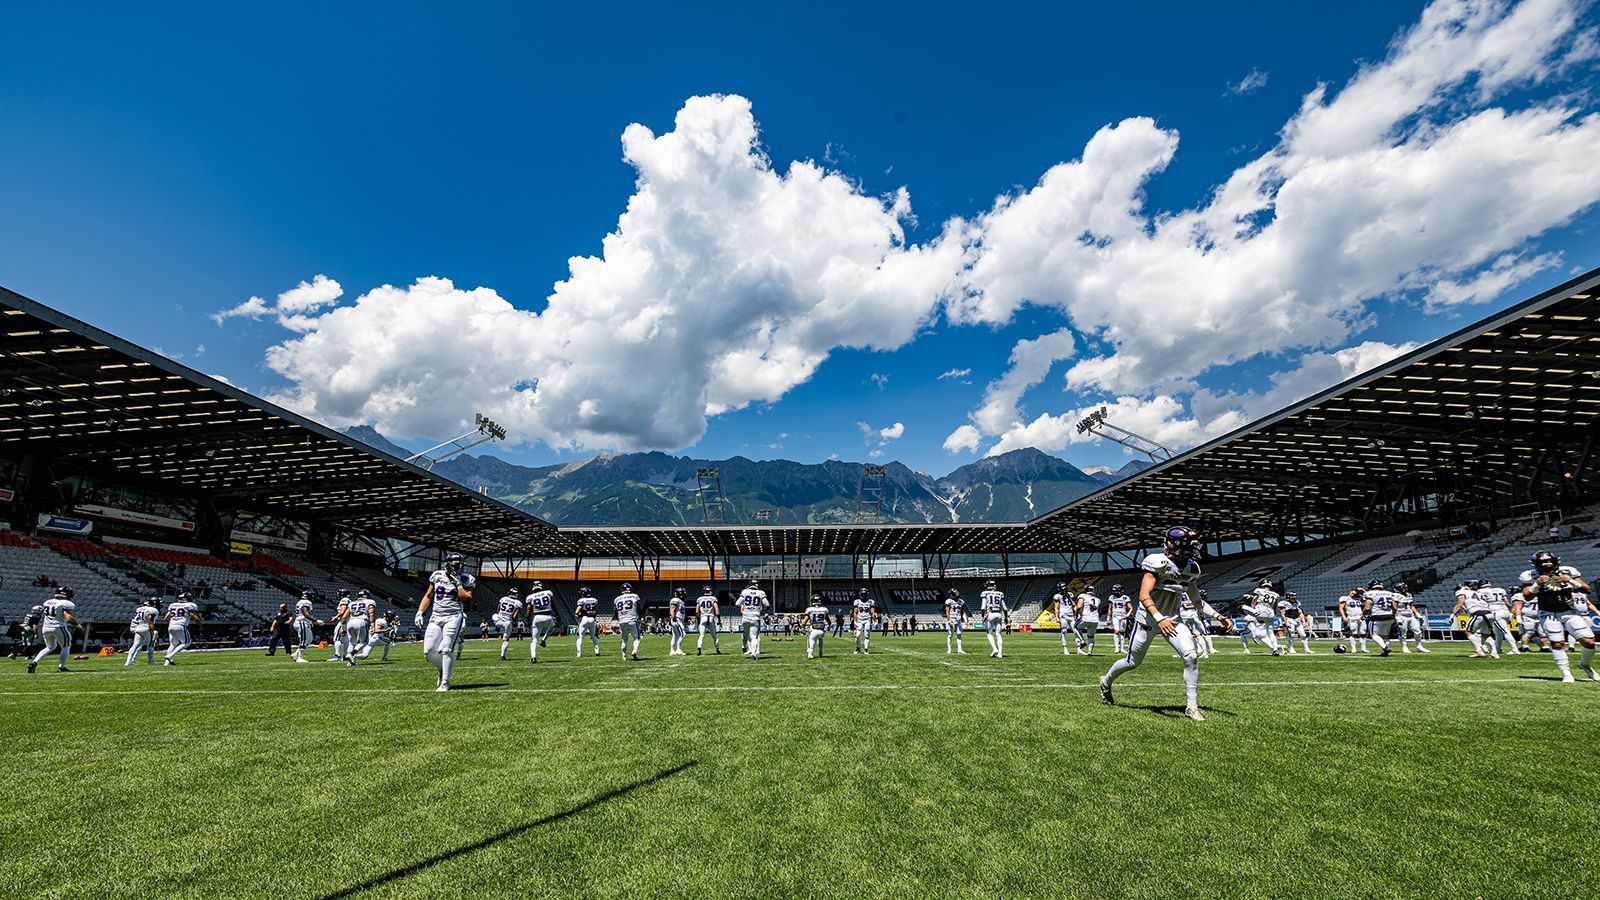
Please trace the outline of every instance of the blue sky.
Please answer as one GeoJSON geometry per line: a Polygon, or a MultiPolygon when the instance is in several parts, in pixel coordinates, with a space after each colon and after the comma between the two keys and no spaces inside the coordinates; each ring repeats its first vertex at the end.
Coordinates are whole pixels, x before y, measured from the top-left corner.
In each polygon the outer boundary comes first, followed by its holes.
{"type": "Polygon", "coordinates": [[[609,5],[581,10],[515,4],[273,7],[271,17],[206,5],[133,13],[61,5],[12,11],[0,104],[0,284],[338,425],[367,420],[412,444],[443,436],[481,405],[526,440],[499,453],[532,464],[618,447],[803,460],[889,458],[938,474],[992,451],[1033,444],[1084,465],[1120,465],[1121,448],[1066,441],[1074,411],[1109,401],[1122,421],[1185,446],[1597,265],[1593,7],[1536,0],[1511,6],[1348,3],[1337,17],[1294,5],[890,6],[609,5]],[[1187,215],[1209,234],[1203,242],[1159,232],[1187,215]],[[812,161],[817,190],[790,179],[792,161],[812,161]],[[621,135],[633,122],[649,128],[626,161],[621,135]],[[321,274],[340,287],[278,299],[321,274]],[[573,278],[569,257],[604,258],[600,270],[573,278]],[[424,277],[448,278],[457,290],[409,290],[424,277]],[[1250,202],[1216,201],[1231,176],[1250,202]],[[759,145],[735,154],[744,127],[759,128],[759,145]],[[555,282],[569,279],[568,297],[546,310],[555,282]]]}

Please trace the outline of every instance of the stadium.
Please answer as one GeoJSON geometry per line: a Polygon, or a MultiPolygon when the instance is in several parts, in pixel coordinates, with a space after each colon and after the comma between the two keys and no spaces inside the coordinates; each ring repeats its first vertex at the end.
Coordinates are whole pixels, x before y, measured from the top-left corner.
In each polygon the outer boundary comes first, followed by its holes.
{"type": "Polygon", "coordinates": [[[351,898],[1566,898],[1594,892],[1600,813],[1590,769],[1600,725],[1600,456],[1600,0],[1361,0],[1341,5],[1101,4],[769,6],[487,3],[395,4],[9,9],[0,133],[0,749],[0,897],[351,898]]]}
{"type": "Polygon", "coordinates": [[[70,679],[9,669],[3,686],[11,783],[54,772],[49,832],[11,823],[8,858],[70,858],[91,844],[104,854],[80,886],[139,883],[161,894],[231,893],[240,881],[321,895],[500,892],[515,884],[634,893],[836,892],[884,894],[970,882],[973,894],[1027,893],[1065,843],[1073,847],[1074,891],[1121,892],[1130,856],[1165,868],[1160,849],[1180,832],[1207,848],[1168,875],[1195,889],[1272,879],[1299,854],[1321,854],[1319,893],[1374,893],[1427,876],[1442,894],[1510,893],[1547,872],[1538,854],[1512,853],[1478,866],[1463,848],[1528,846],[1529,835],[1559,831],[1581,846],[1591,808],[1556,771],[1480,764],[1486,759],[1581,758],[1596,723],[1593,689],[1565,684],[1516,622],[1493,659],[1468,657],[1466,618],[1452,607],[1464,579],[1515,585],[1532,552],[1551,549],[1580,571],[1600,561],[1590,450],[1600,409],[1600,270],[1592,271],[1295,405],[1030,521],[995,525],[556,527],[12,292],[2,295],[0,595],[13,654],[38,652],[22,623],[61,585],[76,591],[70,679]],[[1248,636],[1234,604],[1263,584],[1302,597],[1311,628],[1294,657],[1218,633],[1202,680],[1203,727],[1183,720],[1178,663],[1159,652],[1103,706],[1095,690],[1110,636],[1086,659],[1058,623],[1055,595],[1134,584],[1174,521],[1196,528],[1209,601],[1248,636]],[[263,655],[271,618],[309,591],[323,604],[307,659],[339,655],[332,606],[341,589],[367,591],[392,627],[381,652],[348,666],[292,666],[288,643],[263,655]],[[439,696],[411,623],[446,554],[459,554],[478,584],[451,690],[439,696]],[[1339,609],[1347,591],[1400,581],[1410,585],[1432,655],[1360,653],[1339,609]],[[131,618],[147,597],[159,611],[182,591],[200,606],[191,646],[171,668],[128,657],[131,618]],[[945,596],[980,597],[988,586],[1008,597],[1004,656],[983,666],[976,624],[970,661],[946,654],[945,596]],[[717,645],[679,663],[665,632],[675,588],[713,591],[722,608],[717,645]],[[494,625],[494,599],[539,582],[555,596],[548,638],[494,625]],[[752,582],[770,596],[759,661],[737,653],[737,597],[752,582]],[[616,653],[619,581],[636,589],[645,623],[637,661],[616,653]],[[584,591],[598,598],[598,657],[573,657],[575,607],[584,591]],[[810,661],[795,614],[820,601],[831,615],[821,659],[810,661]],[[362,867],[343,857],[281,880],[334,840],[368,846],[362,867]],[[1382,868],[1324,848],[1361,844],[1377,832],[1394,844],[1382,868]],[[612,876],[562,864],[591,846],[630,862],[612,876]],[[876,609],[863,656],[843,615],[862,596],[876,609]],[[687,868],[657,861],[681,846],[710,848],[687,868]],[[1266,853],[1250,825],[1269,815],[1278,829],[1266,853]],[[822,840],[833,863],[795,868],[822,840]],[[444,821],[439,803],[472,814],[444,821]],[[132,813],[138,828],[107,828],[132,813]]]}

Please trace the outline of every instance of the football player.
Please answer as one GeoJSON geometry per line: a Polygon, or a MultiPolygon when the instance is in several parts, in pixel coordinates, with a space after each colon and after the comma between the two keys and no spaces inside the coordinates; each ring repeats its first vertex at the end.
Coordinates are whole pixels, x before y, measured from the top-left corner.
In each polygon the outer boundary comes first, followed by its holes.
{"type": "Polygon", "coordinates": [[[1341,613],[1344,636],[1349,639],[1351,652],[1356,652],[1358,639],[1361,653],[1367,653],[1367,635],[1362,615],[1364,607],[1363,591],[1359,588],[1352,588],[1341,604],[1341,613]]]}
{"type": "Polygon", "coordinates": [[[1123,586],[1115,583],[1107,600],[1110,612],[1115,652],[1120,654],[1125,651],[1126,637],[1133,606],[1133,600],[1124,593],[1123,586]]]}
{"type": "Polygon", "coordinates": [[[1476,592],[1480,583],[1475,580],[1467,580],[1460,584],[1456,593],[1457,602],[1451,613],[1452,618],[1465,613],[1468,617],[1466,629],[1469,640],[1475,651],[1469,658],[1481,658],[1487,655],[1498,660],[1499,656],[1492,640],[1492,625],[1489,620],[1489,610],[1487,602],[1476,592]]]}
{"type": "Polygon", "coordinates": [[[1383,581],[1375,579],[1369,583],[1367,590],[1363,592],[1363,617],[1366,621],[1368,632],[1379,645],[1381,657],[1390,655],[1389,640],[1393,633],[1397,609],[1397,596],[1387,589],[1383,581]]]}
{"type": "Polygon", "coordinates": [[[613,601],[621,638],[621,655],[624,660],[639,660],[638,651],[640,643],[640,598],[632,589],[631,584],[623,583],[619,594],[613,601]]]}
{"type": "Polygon", "coordinates": [[[1246,595],[1245,602],[1240,609],[1246,622],[1251,638],[1268,647],[1272,656],[1280,656],[1281,648],[1271,627],[1272,620],[1276,617],[1276,604],[1280,597],[1274,589],[1271,580],[1264,580],[1256,590],[1246,595]]]}
{"type": "Polygon", "coordinates": [[[811,605],[803,612],[808,625],[807,642],[807,659],[820,658],[823,654],[823,640],[827,630],[830,613],[825,604],[824,596],[819,592],[813,594],[811,605]]]}
{"type": "Polygon", "coordinates": [[[128,651],[125,667],[131,665],[141,651],[147,654],[147,664],[154,664],[155,619],[159,614],[160,597],[153,596],[135,610],[130,625],[132,636],[132,643],[128,651]]]}
{"type": "Polygon", "coordinates": [[[304,649],[310,646],[313,639],[313,626],[321,623],[316,620],[313,611],[313,600],[316,592],[307,589],[300,594],[296,604],[296,614],[294,622],[298,642],[293,656],[298,664],[307,662],[303,654],[304,649]]]}
{"type": "Polygon", "coordinates": [[[74,641],[73,630],[78,626],[74,614],[75,606],[73,599],[75,592],[71,587],[60,587],[43,604],[39,635],[44,644],[26,667],[30,674],[35,672],[38,663],[51,654],[59,655],[58,672],[69,672],[67,665],[74,641]]]}
{"type": "Polygon", "coordinates": [[[1478,592],[1489,606],[1489,618],[1493,634],[1494,647],[1497,654],[1501,652],[1502,644],[1506,645],[1504,651],[1513,654],[1521,654],[1512,627],[1511,601],[1506,590],[1493,585],[1487,580],[1482,580],[1478,592]]]}
{"type": "Polygon", "coordinates": [[[708,632],[713,636],[714,653],[720,655],[720,606],[711,586],[703,586],[702,594],[696,601],[698,622],[697,647],[697,656],[703,654],[703,640],[708,632]]]}
{"type": "Polygon", "coordinates": [[[597,616],[598,602],[589,588],[581,586],[574,611],[578,629],[576,645],[576,656],[582,658],[582,648],[585,635],[588,635],[592,643],[594,656],[598,657],[600,653],[599,648],[597,616]]]}
{"type": "Polygon", "coordinates": [[[1295,653],[1293,642],[1297,639],[1301,641],[1304,653],[1309,654],[1313,652],[1310,648],[1309,641],[1311,630],[1309,617],[1305,613],[1295,591],[1286,591],[1278,604],[1279,617],[1285,624],[1286,641],[1290,655],[1295,653]]]}
{"type": "Polygon", "coordinates": [[[1396,596],[1396,625],[1403,653],[1411,653],[1410,642],[1414,639],[1417,651],[1421,653],[1431,653],[1423,645],[1426,623],[1407,585],[1398,581],[1391,587],[1396,596]]]}
{"type": "Polygon", "coordinates": [[[1053,611],[1060,628],[1060,642],[1063,655],[1070,655],[1069,646],[1069,635],[1071,636],[1081,653],[1082,643],[1076,636],[1076,619],[1074,613],[1074,601],[1069,592],[1069,584],[1063,581],[1057,583],[1052,597],[1053,611]]]}
{"type": "Polygon", "coordinates": [[[373,604],[363,589],[355,598],[347,600],[345,607],[344,632],[345,643],[344,657],[348,666],[354,666],[358,654],[368,649],[369,635],[373,604]]]}
{"type": "Polygon", "coordinates": [[[858,590],[857,597],[852,601],[853,627],[855,638],[855,653],[870,653],[870,642],[872,626],[878,619],[878,612],[875,608],[875,603],[869,590],[863,587],[858,590]]]}
{"type": "Polygon", "coordinates": [[[952,646],[956,654],[965,655],[962,643],[967,614],[966,602],[961,598],[959,590],[950,587],[944,605],[944,610],[947,638],[947,656],[952,652],[952,646]]]}
{"type": "MultiPolygon", "coordinates": [[[[1201,542],[1198,533],[1186,526],[1173,526],[1164,534],[1164,553],[1149,554],[1142,562],[1144,573],[1139,591],[1138,605],[1126,655],[1116,661],[1098,682],[1103,702],[1114,705],[1112,686],[1117,678],[1141,665],[1151,643],[1158,634],[1164,637],[1183,660],[1183,676],[1186,692],[1185,716],[1196,721],[1204,721],[1198,700],[1199,669],[1197,652],[1191,631],[1177,616],[1184,593],[1196,591],[1201,568],[1198,560],[1201,542]]],[[[1225,629],[1230,625],[1208,604],[1203,604],[1199,611],[1202,616],[1220,622],[1225,629]]]]}
{"type": "Polygon", "coordinates": [[[543,587],[542,582],[536,580],[531,585],[526,604],[526,613],[529,618],[531,663],[538,663],[538,649],[545,645],[548,636],[555,626],[553,593],[543,587]]]}
{"type": "Polygon", "coordinates": [[[1561,565],[1559,557],[1549,551],[1541,551],[1532,557],[1532,568],[1522,574],[1522,603],[1533,599],[1538,602],[1540,630],[1549,642],[1552,656],[1565,684],[1574,681],[1566,650],[1567,644],[1574,641],[1579,644],[1579,668],[1593,680],[1600,681],[1592,664],[1596,642],[1589,616],[1600,612],[1590,598],[1591,589],[1575,567],[1561,565]]]}
{"type": "Polygon", "coordinates": [[[394,643],[395,624],[397,620],[395,611],[389,610],[383,616],[379,616],[374,619],[372,629],[372,638],[367,653],[373,645],[382,644],[382,650],[381,661],[386,662],[390,649],[394,643]]]}
{"type": "Polygon", "coordinates": [[[766,593],[761,589],[759,581],[752,579],[736,600],[741,613],[741,635],[744,653],[753,660],[759,658],[762,621],[763,614],[770,605],[766,593]]]}
{"type": "Polygon", "coordinates": [[[348,643],[346,621],[349,616],[349,609],[350,591],[346,589],[339,589],[336,598],[336,608],[333,620],[334,624],[332,643],[334,654],[328,661],[332,662],[343,661],[348,643]]]}
{"type": "Polygon", "coordinates": [[[431,574],[428,586],[419,604],[414,623],[419,630],[425,627],[423,642],[423,654],[438,671],[437,692],[447,692],[456,662],[455,649],[462,640],[466,621],[466,605],[471,603],[476,577],[464,571],[464,558],[455,552],[444,556],[443,567],[431,574]]]}
{"type": "Polygon", "coordinates": [[[198,606],[192,602],[191,595],[186,592],[179,592],[172,603],[168,605],[166,616],[169,646],[165,653],[164,666],[174,666],[177,654],[188,649],[192,642],[189,625],[199,623],[198,606]]]}
{"type": "Polygon", "coordinates": [[[991,658],[1003,658],[1003,647],[1004,631],[1010,610],[1004,593],[999,590],[994,580],[988,580],[980,596],[980,605],[985,617],[986,638],[991,646],[991,658]]]}
{"type": "Polygon", "coordinates": [[[1098,630],[1100,626],[1102,601],[1096,594],[1094,586],[1090,584],[1077,598],[1073,609],[1078,639],[1078,652],[1082,655],[1092,655],[1098,630]]]}
{"type": "Polygon", "coordinates": [[[513,586],[509,588],[504,596],[498,601],[495,613],[491,617],[491,621],[500,632],[500,641],[499,660],[505,660],[511,638],[522,613],[523,604],[519,589],[513,586]]]}
{"type": "MultiPolygon", "coordinates": [[[[1215,652],[1214,643],[1210,641],[1209,633],[1202,638],[1202,624],[1200,609],[1204,601],[1192,598],[1188,592],[1184,592],[1180,599],[1178,616],[1181,623],[1188,627],[1195,639],[1197,656],[1202,659],[1207,658],[1215,652]]],[[[1174,653],[1174,657],[1180,657],[1179,653],[1174,653]]],[[[1245,652],[1249,652],[1247,646],[1245,652]]]]}
{"type": "Polygon", "coordinates": [[[686,590],[680,587],[674,589],[669,606],[669,631],[670,637],[669,656],[682,656],[686,655],[681,647],[686,637],[686,615],[688,602],[686,598],[686,590]]]}

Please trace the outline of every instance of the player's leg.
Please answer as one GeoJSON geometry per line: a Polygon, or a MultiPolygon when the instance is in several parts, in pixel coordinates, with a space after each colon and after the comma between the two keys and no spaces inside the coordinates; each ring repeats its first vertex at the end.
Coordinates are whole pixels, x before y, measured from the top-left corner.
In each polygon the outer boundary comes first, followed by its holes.
{"type": "Polygon", "coordinates": [[[38,664],[46,657],[51,654],[59,651],[59,639],[54,629],[43,631],[44,645],[31,660],[28,667],[30,673],[34,672],[38,664]]]}
{"type": "Polygon", "coordinates": [[[1085,645],[1085,655],[1092,655],[1094,648],[1099,627],[1099,622],[1088,622],[1083,624],[1085,645]]]}
{"type": "Polygon", "coordinates": [[[443,620],[439,617],[431,617],[426,625],[423,640],[423,652],[426,659],[436,670],[438,683],[442,684],[444,676],[444,658],[447,654],[446,633],[443,620]]]}
{"type": "Polygon", "coordinates": [[[1194,644],[1192,634],[1186,626],[1179,624],[1173,635],[1167,637],[1168,642],[1179,655],[1183,662],[1183,677],[1186,694],[1186,715],[1193,719],[1199,720],[1203,718],[1199,712],[1198,693],[1199,676],[1198,657],[1194,644]]]}
{"type": "Polygon", "coordinates": [[[1069,655],[1069,636],[1072,632],[1072,627],[1069,618],[1063,617],[1058,617],[1058,621],[1060,633],[1060,644],[1063,655],[1069,655]]]}
{"type": "Polygon", "coordinates": [[[1561,617],[1555,614],[1540,613],[1540,628],[1543,635],[1550,645],[1552,658],[1564,682],[1570,682],[1574,680],[1570,670],[1570,663],[1566,649],[1567,637],[1561,617]]]}
{"type": "Polygon", "coordinates": [[[996,624],[994,628],[996,638],[996,654],[997,658],[1003,658],[1004,652],[1004,617],[998,615],[994,617],[996,624]]]}
{"type": "Polygon", "coordinates": [[[1113,702],[1111,696],[1111,685],[1119,677],[1127,672],[1137,668],[1143,661],[1156,630],[1134,622],[1127,637],[1127,648],[1122,656],[1117,659],[1100,680],[1103,700],[1108,703],[1113,702]]]}

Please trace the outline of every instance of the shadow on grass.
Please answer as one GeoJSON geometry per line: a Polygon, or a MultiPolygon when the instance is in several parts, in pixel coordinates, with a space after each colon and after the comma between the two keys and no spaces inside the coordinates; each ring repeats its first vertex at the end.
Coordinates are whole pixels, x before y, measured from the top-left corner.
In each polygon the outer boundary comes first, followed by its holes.
{"type": "Polygon", "coordinates": [[[1534,680],[1554,682],[1562,682],[1562,677],[1555,675],[1519,675],[1518,678],[1522,680],[1534,680]]]}
{"type": "Polygon", "coordinates": [[[684,772],[698,765],[698,760],[690,760],[639,781],[605,792],[559,812],[505,830],[476,842],[453,849],[404,867],[396,869],[346,888],[324,895],[323,900],[340,900],[421,872],[440,863],[484,849],[539,827],[556,823],[611,800],[616,799],[684,772]]]}
{"type": "Polygon", "coordinates": [[[483,689],[491,688],[506,687],[511,684],[507,682],[499,683],[472,683],[450,686],[450,692],[483,689]]]}
{"type": "MultiPolygon", "coordinates": [[[[1146,711],[1167,718],[1185,718],[1185,706],[1179,705],[1147,705],[1119,704],[1122,708],[1146,711]]],[[[1235,717],[1235,713],[1211,707],[1201,706],[1201,712],[1229,717],[1235,717]]]]}

